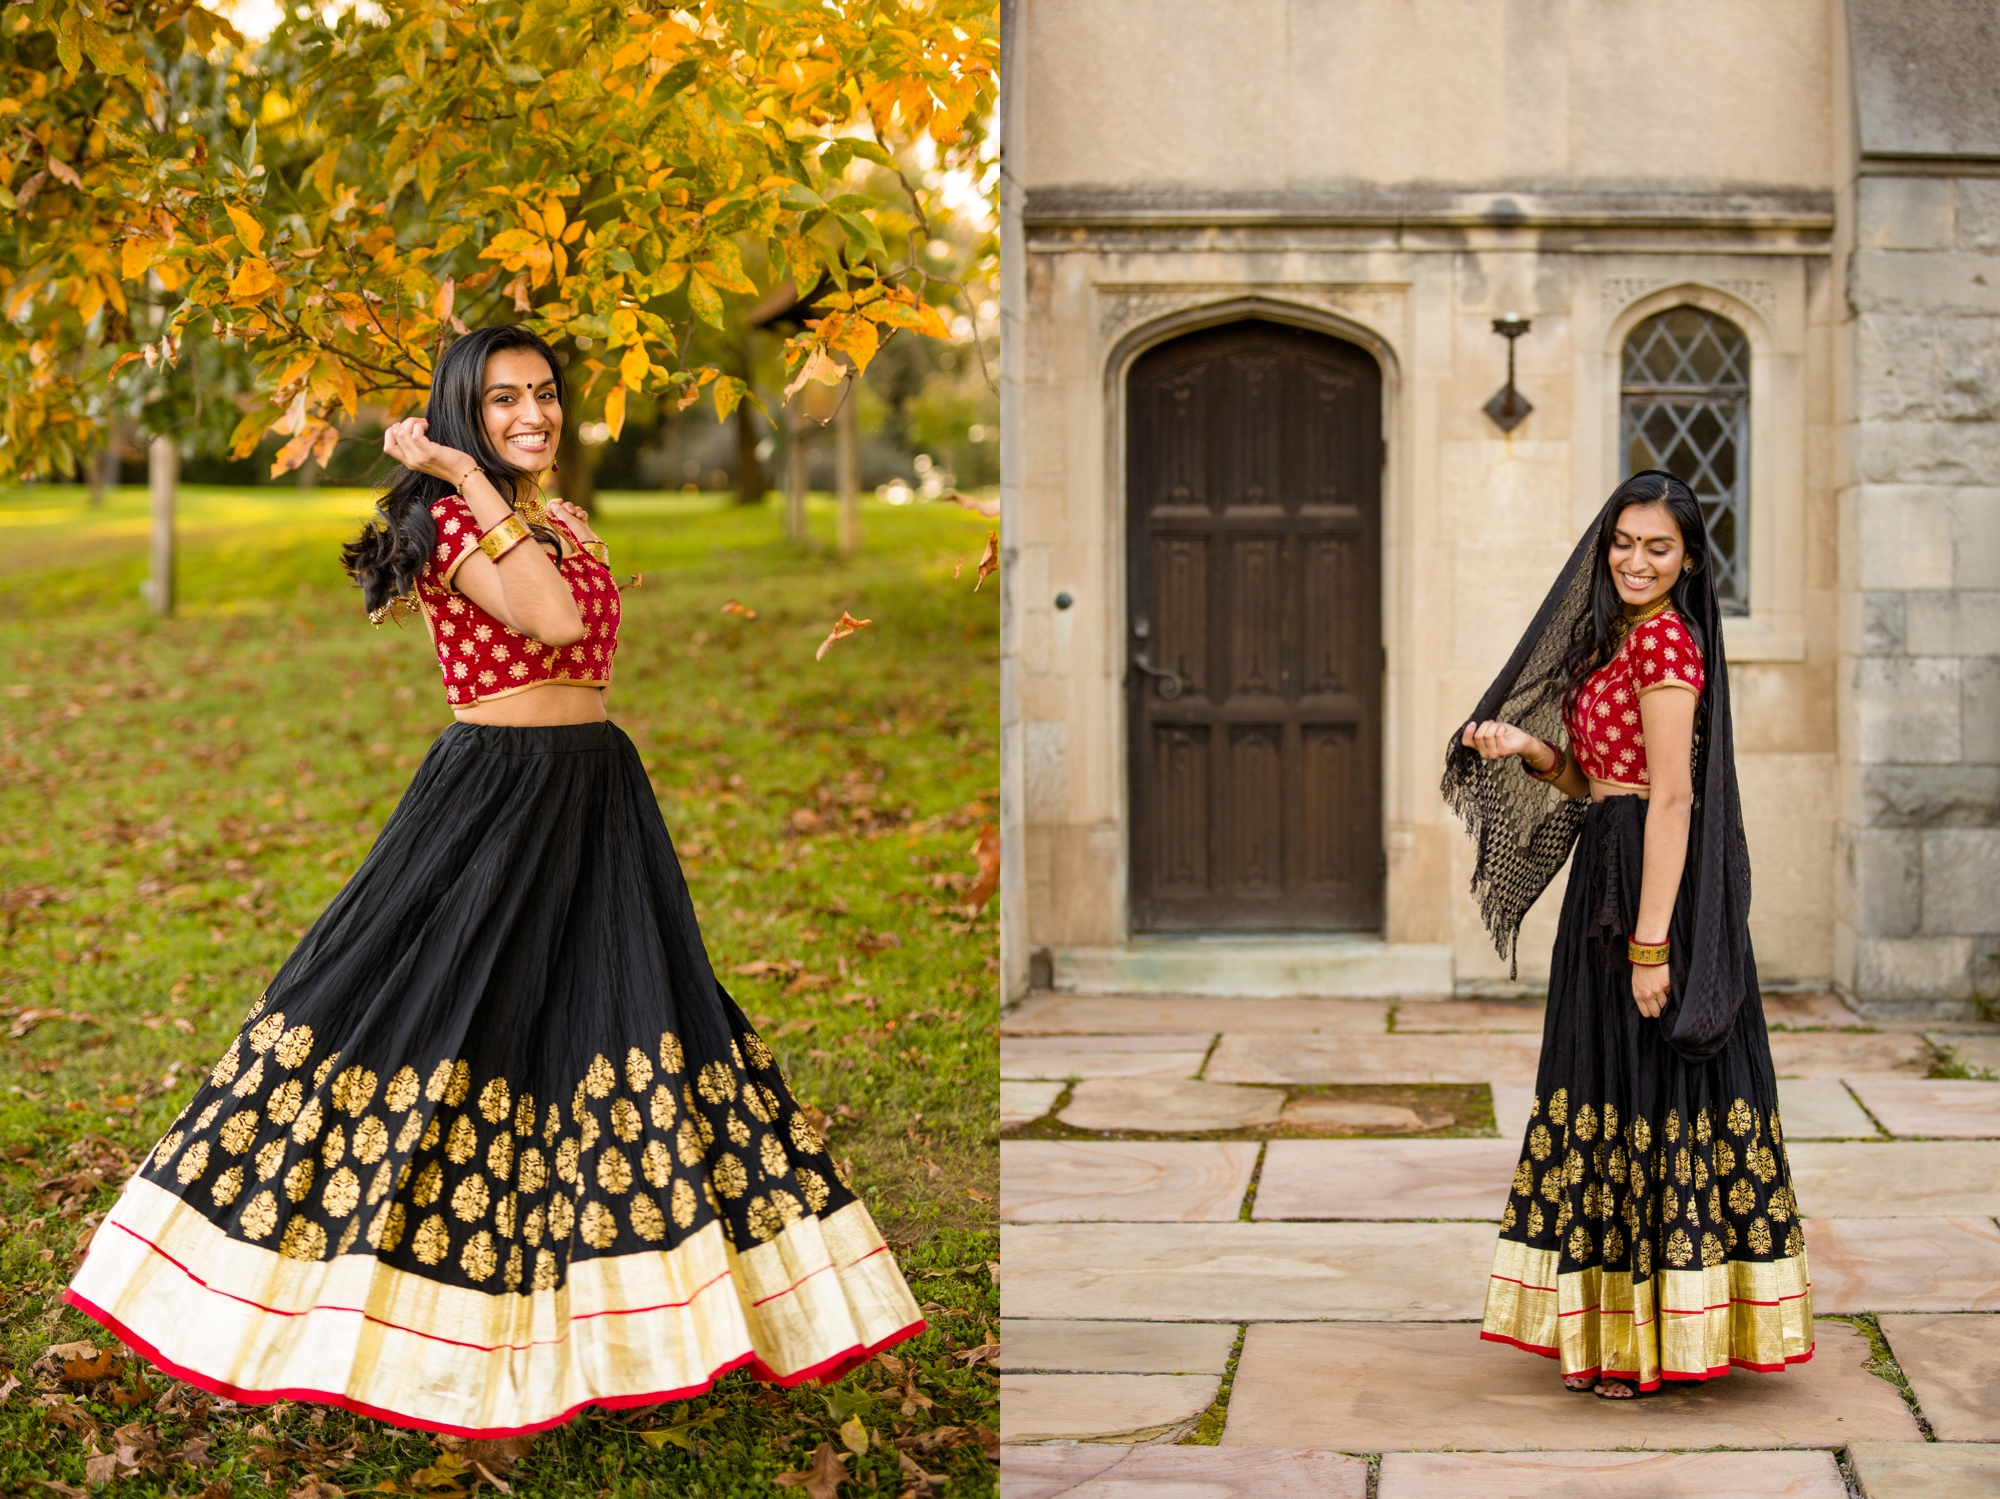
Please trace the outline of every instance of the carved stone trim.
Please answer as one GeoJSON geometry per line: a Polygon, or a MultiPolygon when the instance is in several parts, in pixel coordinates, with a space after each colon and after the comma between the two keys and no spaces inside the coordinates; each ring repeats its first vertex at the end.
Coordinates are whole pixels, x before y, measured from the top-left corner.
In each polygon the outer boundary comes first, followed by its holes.
{"type": "MultiPolygon", "coordinates": [[[[1623,278],[1605,278],[1601,285],[1601,310],[1607,321],[1628,306],[1657,291],[1685,283],[1682,279],[1665,277],[1623,278]]],[[[1777,288],[1772,281],[1764,279],[1709,279],[1704,283],[1755,308],[1768,319],[1775,317],[1777,306],[1777,288]]]]}
{"type": "Polygon", "coordinates": [[[1387,338],[1394,333],[1402,317],[1408,287],[1400,284],[1268,283],[1218,282],[1206,283],[1097,284],[1097,332],[1102,345],[1113,343],[1131,328],[1206,306],[1264,300],[1277,309],[1289,305],[1321,311],[1359,324],[1387,338]]]}

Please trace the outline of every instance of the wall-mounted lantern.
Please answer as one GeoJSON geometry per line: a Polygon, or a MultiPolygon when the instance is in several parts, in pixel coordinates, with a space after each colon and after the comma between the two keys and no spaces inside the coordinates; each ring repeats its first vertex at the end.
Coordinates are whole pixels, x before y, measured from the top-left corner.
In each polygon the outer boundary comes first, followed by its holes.
{"type": "Polygon", "coordinates": [[[1511,311],[1492,323],[1493,331],[1508,340],[1508,369],[1506,385],[1485,404],[1484,411],[1504,433],[1509,433],[1533,411],[1532,403],[1515,387],[1515,340],[1531,330],[1532,322],[1511,311]]]}

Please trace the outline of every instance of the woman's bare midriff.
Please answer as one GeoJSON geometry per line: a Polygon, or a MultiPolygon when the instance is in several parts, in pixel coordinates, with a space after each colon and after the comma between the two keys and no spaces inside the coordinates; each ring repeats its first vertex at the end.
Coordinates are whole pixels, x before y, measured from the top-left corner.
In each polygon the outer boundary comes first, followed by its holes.
{"type": "Polygon", "coordinates": [[[606,689],[561,683],[549,683],[503,698],[453,710],[458,721],[478,725],[524,727],[557,726],[605,721],[607,714],[605,706],[606,689]]]}
{"type": "Polygon", "coordinates": [[[1642,800],[1649,800],[1650,792],[1649,788],[1639,788],[1591,779],[1589,783],[1589,797],[1592,802],[1600,802],[1611,796],[1635,796],[1642,800]]]}

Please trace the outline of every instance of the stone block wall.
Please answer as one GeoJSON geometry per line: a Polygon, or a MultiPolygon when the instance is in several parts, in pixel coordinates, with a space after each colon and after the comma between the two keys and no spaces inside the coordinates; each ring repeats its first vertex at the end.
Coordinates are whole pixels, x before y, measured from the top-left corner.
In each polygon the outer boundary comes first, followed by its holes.
{"type": "Polygon", "coordinates": [[[1864,173],[1856,178],[1846,289],[1852,363],[1841,547],[1844,597],[1839,982],[1862,1004],[1961,1015],[2000,1000],[2000,178],[1864,173]]]}

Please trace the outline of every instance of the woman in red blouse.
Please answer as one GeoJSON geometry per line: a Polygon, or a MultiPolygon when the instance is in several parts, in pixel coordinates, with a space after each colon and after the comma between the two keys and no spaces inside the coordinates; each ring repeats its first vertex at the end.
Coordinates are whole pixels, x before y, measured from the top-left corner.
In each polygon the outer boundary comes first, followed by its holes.
{"type": "Polygon", "coordinates": [[[1648,470],[1616,490],[1449,756],[1444,791],[1479,843],[1473,890],[1504,957],[1513,950],[1522,916],[1567,857],[1572,866],[1556,939],[1536,1098],[1497,1247],[1482,1336],[1558,1358],[1567,1387],[1625,1399],[1666,1379],[1703,1380],[1739,1367],[1768,1371],[1810,1358],[1813,1346],[1805,1246],[1784,1152],[1775,1083],[1747,928],[1749,874],[1734,767],[1726,665],[1700,505],[1679,478],[1648,470]]]}
{"type": "Polygon", "coordinates": [[[171,1373],[238,1401],[319,1400],[397,1423],[474,1438],[561,1425],[585,1405],[629,1406],[688,1396],[740,1365],[785,1384],[836,1376],[924,1326],[892,1255],[790,1092],[772,1054],[713,974],[673,848],[638,753],[604,713],[621,613],[606,553],[580,508],[539,498],[563,424],[561,368],[546,344],[527,330],[500,326],[461,337],[439,360],[425,416],[392,425],[383,446],[404,468],[345,557],[373,619],[421,610],[457,721],[436,742],[368,857],[252,1007],[236,1040],[138,1172],[96,1235],[67,1298],[171,1373]]]}

